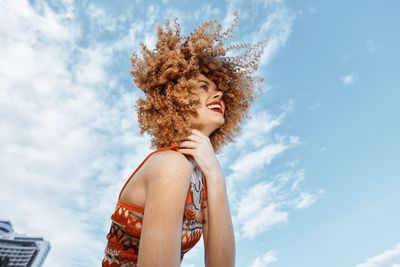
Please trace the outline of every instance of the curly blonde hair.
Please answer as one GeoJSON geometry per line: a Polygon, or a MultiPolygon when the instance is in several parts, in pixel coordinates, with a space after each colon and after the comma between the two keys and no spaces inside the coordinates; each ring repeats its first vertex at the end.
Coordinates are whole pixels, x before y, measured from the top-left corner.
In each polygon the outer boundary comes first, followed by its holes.
{"type": "Polygon", "coordinates": [[[249,44],[233,44],[224,49],[223,40],[230,36],[239,19],[238,13],[234,12],[235,17],[233,23],[226,31],[221,33],[222,26],[215,19],[206,21],[185,38],[180,36],[181,28],[174,16],[174,30],[170,26],[169,18],[165,21],[166,29],[158,24],[157,31],[157,41],[155,49],[149,50],[144,43],[140,42],[143,59],[139,59],[135,52],[130,58],[132,66],[131,74],[137,87],[145,93],[146,99],[136,99],[136,108],[141,136],[145,132],[151,136],[151,149],[169,146],[176,146],[189,135],[192,128],[189,117],[189,112],[195,112],[200,104],[196,84],[189,79],[200,73],[212,80],[223,93],[222,99],[226,105],[225,114],[225,123],[209,136],[212,146],[217,154],[226,143],[235,142],[235,137],[240,133],[240,124],[244,118],[250,118],[248,111],[250,106],[258,96],[254,90],[254,81],[262,82],[264,78],[252,75],[258,68],[258,61],[267,42],[259,42],[253,46],[249,44]],[[227,51],[247,47],[246,53],[233,57],[225,56],[227,51]]]}

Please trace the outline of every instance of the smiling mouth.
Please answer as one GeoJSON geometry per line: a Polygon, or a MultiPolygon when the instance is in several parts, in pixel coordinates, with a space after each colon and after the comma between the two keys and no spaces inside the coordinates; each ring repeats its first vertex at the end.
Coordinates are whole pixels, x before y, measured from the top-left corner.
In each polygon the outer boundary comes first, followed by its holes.
{"type": "Polygon", "coordinates": [[[217,112],[223,114],[225,113],[223,112],[221,104],[217,102],[213,102],[209,104],[208,103],[207,108],[210,109],[212,111],[217,112]]]}

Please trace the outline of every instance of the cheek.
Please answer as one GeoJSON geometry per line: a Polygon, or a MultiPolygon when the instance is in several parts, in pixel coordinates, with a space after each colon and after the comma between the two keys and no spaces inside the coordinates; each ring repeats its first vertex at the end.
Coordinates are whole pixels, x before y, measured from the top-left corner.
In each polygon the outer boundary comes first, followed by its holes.
{"type": "Polygon", "coordinates": [[[208,115],[208,110],[202,107],[199,108],[195,111],[197,112],[189,112],[189,117],[192,122],[200,122],[206,120],[208,115]]]}
{"type": "Polygon", "coordinates": [[[201,120],[204,116],[204,110],[203,112],[202,108],[198,108],[196,111],[192,111],[188,113],[188,116],[192,122],[195,122],[201,120]]]}

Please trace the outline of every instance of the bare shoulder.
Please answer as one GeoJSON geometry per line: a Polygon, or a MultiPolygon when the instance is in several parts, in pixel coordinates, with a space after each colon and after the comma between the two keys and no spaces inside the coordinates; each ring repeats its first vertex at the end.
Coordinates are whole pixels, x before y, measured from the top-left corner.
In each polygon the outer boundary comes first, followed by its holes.
{"type": "Polygon", "coordinates": [[[148,160],[146,168],[146,183],[151,182],[150,180],[156,180],[163,179],[163,177],[167,177],[170,179],[175,179],[172,177],[189,177],[194,169],[194,167],[190,161],[182,153],[172,150],[165,150],[153,154],[148,160]]]}

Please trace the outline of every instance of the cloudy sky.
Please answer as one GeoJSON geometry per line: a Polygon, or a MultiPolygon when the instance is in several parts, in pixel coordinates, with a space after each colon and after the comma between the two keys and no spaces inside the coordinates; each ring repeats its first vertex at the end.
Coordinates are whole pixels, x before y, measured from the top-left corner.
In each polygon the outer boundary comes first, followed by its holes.
{"type": "MultiPolygon", "coordinates": [[[[232,20],[232,9],[239,11],[240,21],[232,42],[256,42],[270,38],[257,73],[265,77],[265,93],[251,109],[251,118],[244,122],[238,142],[229,145],[218,155],[226,177],[236,239],[237,267],[273,267],[305,266],[310,267],[400,267],[400,193],[400,119],[400,52],[400,3],[396,1],[348,1],[284,0],[180,1],[163,0],[158,2],[141,0],[103,1],[38,1],[8,0],[0,2],[0,219],[12,221],[16,232],[45,237],[53,245],[44,266],[100,266],[112,214],[121,185],[150,151],[150,136],[139,136],[134,105],[135,99],[143,96],[132,83],[128,58],[133,51],[137,51],[142,40],[150,47],[154,47],[156,25],[168,18],[177,17],[184,34],[188,34],[204,20],[217,18],[226,28],[232,20]]],[[[202,240],[186,255],[182,267],[203,266],[203,244],[202,240]]]]}

